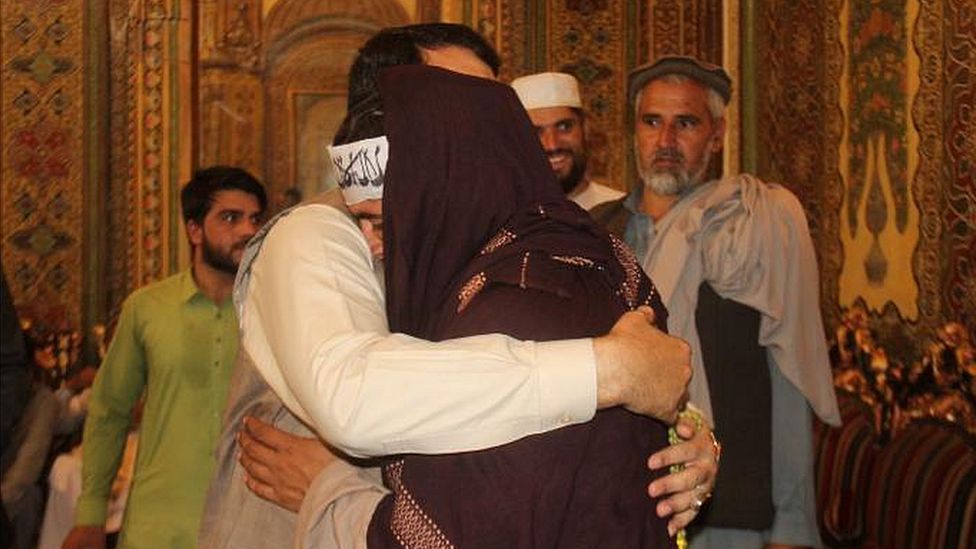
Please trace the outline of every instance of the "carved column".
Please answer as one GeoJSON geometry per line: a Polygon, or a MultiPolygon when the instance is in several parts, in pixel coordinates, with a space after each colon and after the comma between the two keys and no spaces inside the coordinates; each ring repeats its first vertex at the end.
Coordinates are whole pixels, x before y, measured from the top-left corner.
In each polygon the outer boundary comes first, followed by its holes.
{"type": "Polygon", "coordinates": [[[198,46],[199,62],[199,106],[197,163],[201,167],[222,163],[242,167],[264,181],[262,156],[263,138],[264,95],[261,80],[262,68],[261,45],[261,5],[259,1],[233,2],[212,0],[200,3],[200,12],[198,46]]]}

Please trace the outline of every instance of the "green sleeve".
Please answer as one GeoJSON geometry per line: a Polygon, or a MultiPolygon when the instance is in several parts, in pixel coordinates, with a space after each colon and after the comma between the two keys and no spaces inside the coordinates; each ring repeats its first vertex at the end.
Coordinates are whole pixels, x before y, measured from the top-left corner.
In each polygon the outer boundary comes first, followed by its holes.
{"type": "Polygon", "coordinates": [[[128,299],[123,307],[114,337],[94,382],[84,429],[82,455],[82,491],[78,501],[75,520],[77,525],[104,525],[106,518],[106,510],[111,488],[122,458],[128,431],[131,421],[131,411],[143,392],[146,380],[146,368],[138,306],[139,300],[137,294],[128,299]]]}

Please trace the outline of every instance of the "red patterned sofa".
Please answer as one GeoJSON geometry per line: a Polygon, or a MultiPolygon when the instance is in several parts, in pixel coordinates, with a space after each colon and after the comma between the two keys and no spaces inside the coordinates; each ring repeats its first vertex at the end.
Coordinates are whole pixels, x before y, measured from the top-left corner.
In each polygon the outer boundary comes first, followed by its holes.
{"type": "Polygon", "coordinates": [[[855,395],[837,390],[844,425],[834,429],[819,422],[815,426],[816,452],[816,474],[819,521],[824,542],[831,547],[976,549],[976,436],[954,424],[928,419],[913,421],[900,430],[890,441],[882,443],[875,428],[874,410],[855,395]]]}

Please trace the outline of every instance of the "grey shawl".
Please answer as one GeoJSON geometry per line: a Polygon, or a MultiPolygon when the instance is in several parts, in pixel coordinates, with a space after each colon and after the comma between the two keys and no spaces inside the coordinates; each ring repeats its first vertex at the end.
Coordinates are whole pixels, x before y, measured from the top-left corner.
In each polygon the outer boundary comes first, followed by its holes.
{"type": "Polygon", "coordinates": [[[694,375],[690,387],[691,400],[712,417],[708,390],[695,323],[695,316],[699,287],[706,280],[719,295],[754,308],[761,313],[759,344],[767,348],[768,357],[792,384],[802,392],[818,416],[828,423],[839,425],[840,418],[833,387],[825,338],[819,307],[819,278],[813,246],[804,212],[796,197],[784,187],[765,183],[750,175],[745,174],[703,184],[679,200],[671,210],[655,224],[643,266],[660,291],[669,312],[669,328],[672,333],[688,340],[693,352],[694,375]]]}

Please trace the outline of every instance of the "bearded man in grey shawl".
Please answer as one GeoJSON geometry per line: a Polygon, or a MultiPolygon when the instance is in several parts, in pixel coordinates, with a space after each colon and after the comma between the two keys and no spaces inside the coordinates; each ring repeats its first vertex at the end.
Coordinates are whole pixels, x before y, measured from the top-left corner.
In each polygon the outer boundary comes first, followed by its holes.
{"type": "Polygon", "coordinates": [[[724,451],[713,498],[702,492],[694,504],[703,510],[691,535],[691,547],[747,548],[821,545],[815,515],[811,411],[828,423],[839,424],[839,414],[830,375],[826,344],[819,308],[817,267],[806,218],[799,202],[789,190],[745,174],[705,181],[709,162],[721,149],[726,125],[725,109],[731,95],[731,80],[722,68],[687,57],[664,57],[631,73],[628,95],[635,108],[634,147],[641,184],[626,198],[596,207],[591,214],[630,245],[657,286],[668,309],[670,333],[687,340],[693,348],[693,377],[690,387],[691,400],[713,424],[724,451]]]}

